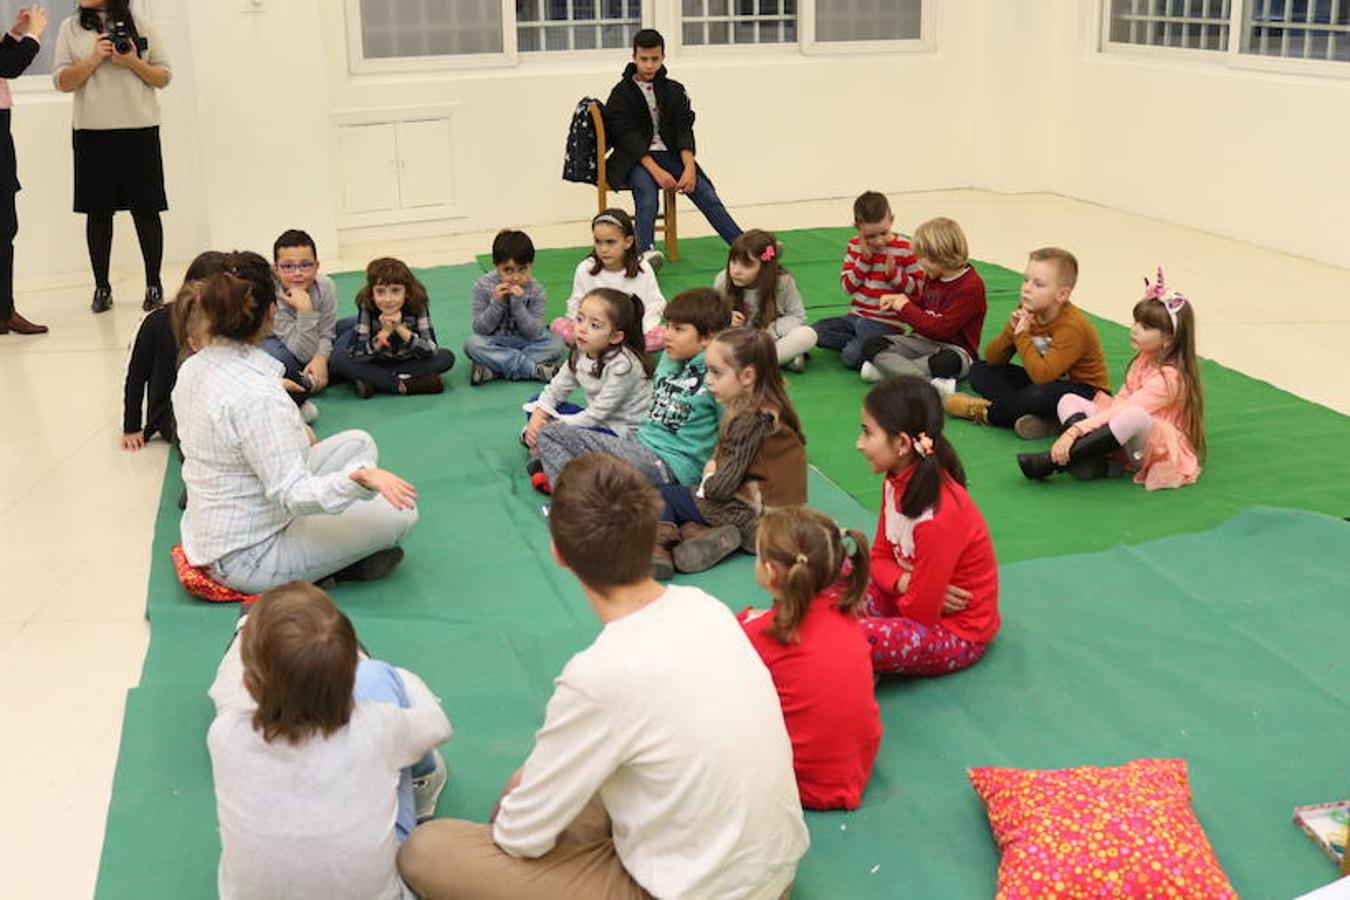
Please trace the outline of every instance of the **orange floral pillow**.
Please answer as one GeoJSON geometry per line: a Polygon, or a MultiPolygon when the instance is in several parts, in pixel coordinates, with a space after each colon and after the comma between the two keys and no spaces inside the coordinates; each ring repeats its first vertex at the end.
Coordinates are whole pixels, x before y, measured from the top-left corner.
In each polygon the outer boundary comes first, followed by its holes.
{"type": "Polygon", "coordinates": [[[204,569],[192,566],[187,559],[181,544],[176,544],[171,549],[171,555],[176,576],[183,587],[192,595],[211,602],[239,602],[247,604],[258,599],[258,595],[244,594],[211,579],[204,569]]]}
{"type": "Polygon", "coordinates": [[[1186,761],[1178,759],[1140,759],[1115,768],[1085,767],[1061,770],[969,769],[969,780],[986,805],[992,831],[1002,853],[998,882],[997,898],[1177,897],[1192,898],[1237,898],[1237,894],[1228,881],[1191,806],[1186,761]]]}

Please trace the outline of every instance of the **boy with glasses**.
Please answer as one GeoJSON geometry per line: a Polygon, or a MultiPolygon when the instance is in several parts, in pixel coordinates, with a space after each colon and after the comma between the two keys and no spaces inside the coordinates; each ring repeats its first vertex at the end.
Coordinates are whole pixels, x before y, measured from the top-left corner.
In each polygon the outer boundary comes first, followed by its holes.
{"type": "Polygon", "coordinates": [[[308,422],[318,413],[308,401],[308,394],[322,391],[329,381],[328,362],[335,338],[337,293],[336,285],[330,277],[319,273],[316,245],[311,237],[302,230],[293,229],[283,232],[274,243],[274,272],[278,281],[277,302],[272,335],[262,343],[263,349],[286,366],[285,378],[301,389],[299,393],[289,386],[308,422]]]}

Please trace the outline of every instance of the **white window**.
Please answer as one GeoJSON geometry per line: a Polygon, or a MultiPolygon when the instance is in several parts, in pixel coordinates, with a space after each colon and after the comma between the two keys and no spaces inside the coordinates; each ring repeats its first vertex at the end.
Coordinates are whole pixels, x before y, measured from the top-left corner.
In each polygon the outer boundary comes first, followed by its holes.
{"type": "Polygon", "coordinates": [[[510,64],[514,51],[514,41],[508,46],[503,25],[507,17],[506,0],[347,0],[348,28],[353,70],[374,71],[407,68],[431,68],[458,65],[510,64]]]}
{"type": "Polygon", "coordinates": [[[920,40],[922,28],[922,0],[816,0],[814,15],[814,40],[821,43],[835,43],[871,41],[920,40]]]}
{"type": "Polygon", "coordinates": [[[1231,13],[1230,0],[1111,0],[1107,28],[1107,40],[1111,43],[1205,50],[1227,51],[1231,13]]]}
{"type": "Polygon", "coordinates": [[[1243,52],[1265,56],[1350,62],[1350,0],[1246,0],[1244,13],[1243,52]]]}
{"type": "Polygon", "coordinates": [[[628,49],[634,35],[643,25],[641,0],[515,0],[517,47],[520,52],[608,49],[628,49]]]}
{"type": "Polygon", "coordinates": [[[681,36],[683,45],[776,44],[797,43],[797,0],[681,0],[681,36]]]}

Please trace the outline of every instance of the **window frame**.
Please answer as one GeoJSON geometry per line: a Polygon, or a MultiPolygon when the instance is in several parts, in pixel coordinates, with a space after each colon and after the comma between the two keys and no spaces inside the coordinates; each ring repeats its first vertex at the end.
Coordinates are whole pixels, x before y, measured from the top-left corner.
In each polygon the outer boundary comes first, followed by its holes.
{"type": "Polygon", "coordinates": [[[816,36],[816,10],[818,2],[828,2],[828,0],[799,0],[799,21],[798,30],[801,52],[808,56],[852,55],[872,53],[930,53],[936,50],[937,7],[941,0],[920,0],[920,33],[918,38],[884,39],[869,41],[817,41],[816,36]]]}
{"type": "Polygon", "coordinates": [[[1208,68],[1221,67],[1237,72],[1245,72],[1350,79],[1350,61],[1271,56],[1249,52],[1251,37],[1246,14],[1250,4],[1258,0],[1231,0],[1228,47],[1224,50],[1209,50],[1116,42],[1110,41],[1110,8],[1112,0],[1096,0],[1096,22],[1093,31],[1096,56],[1123,59],[1133,58],[1142,62],[1167,60],[1178,63],[1188,63],[1208,68]]]}
{"type": "Polygon", "coordinates": [[[367,75],[438,72],[511,67],[519,64],[515,27],[514,0],[500,0],[503,46],[501,52],[368,59],[364,57],[360,0],[344,0],[347,43],[348,68],[351,75],[367,75]]]}
{"type": "MultiPolygon", "coordinates": [[[[560,50],[519,50],[519,24],[515,15],[514,2],[511,2],[511,11],[510,28],[515,36],[519,64],[523,67],[555,65],[559,63],[598,61],[602,59],[612,60],[616,51],[626,51],[630,53],[629,44],[622,47],[560,50]]],[[[652,9],[655,0],[644,0],[639,28],[652,28],[654,19],[652,9]]],[[[559,25],[573,25],[571,20],[558,20],[559,25]]]]}

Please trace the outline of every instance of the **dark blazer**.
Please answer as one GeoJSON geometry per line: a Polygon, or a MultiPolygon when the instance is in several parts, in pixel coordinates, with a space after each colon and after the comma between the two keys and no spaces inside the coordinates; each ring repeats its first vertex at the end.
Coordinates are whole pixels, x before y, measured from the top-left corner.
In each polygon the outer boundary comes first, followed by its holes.
{"type": "MultiPolygon", "coordinates": [[[[627,176],[649,150],[654,133],[650,111],[641,89],[632,80],[637,68],[631,61],[625,69],[621,80],[611,91],[604,112],[606,139],[611,148],[607,164],[607,180],[612,188],[627,188],[627,176]]],[[[685,150],[695,152],[694,122],[695,116],[683,85],[667,77],[667,70],[663,65],[652,81],[657,102],[660,135],[667,148],[676,155],[685,150]]]]}
{"type": "MultiPolygon", "coordinates": [[[[25,38],[16,41],[7,31],[0,41],[0,78],[9,79],[16,78],[26,70],[40,49],[38,41],[25,38]]],[[[20,186],[17,176],[17,161],[10,127],[11,110],[0,110],[0,190],[18,191],[20,186]]]]}

